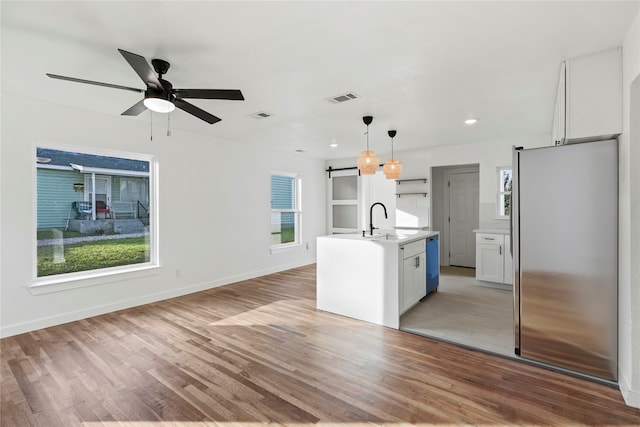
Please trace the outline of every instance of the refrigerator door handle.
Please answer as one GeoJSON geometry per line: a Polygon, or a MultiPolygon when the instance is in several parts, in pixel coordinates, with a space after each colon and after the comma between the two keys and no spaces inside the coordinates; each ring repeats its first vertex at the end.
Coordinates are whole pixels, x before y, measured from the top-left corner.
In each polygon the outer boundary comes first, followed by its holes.
{"type": "Polygon", "coordinates": [[[510,243],[510,248],[512,257],[514,278],[513,283],[513,301],[514,305],[513,309],[514,321],[514,353],[520,355],[521,335],[521,330],[520,287],[521,283],[520,270],[520,261],[519,210],[520,197],[519,190],[519,172],[520,174],[519,155],[522,147],[513,146],[512,153],[512,184],[511,201],[510,224],[510,232],[511,236],[510,243]]]}

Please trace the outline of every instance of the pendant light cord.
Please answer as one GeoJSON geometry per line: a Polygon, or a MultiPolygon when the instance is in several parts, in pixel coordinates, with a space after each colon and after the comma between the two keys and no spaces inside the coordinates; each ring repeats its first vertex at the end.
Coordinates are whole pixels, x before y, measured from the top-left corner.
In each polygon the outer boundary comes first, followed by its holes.
{"type": "Polygon", "coordinates": [[[369,126],[367,123],[366,128],[367,129],[365,133],[367,137],[366,139],[367,141],[367,151],[369,151],[369,137],[368,126],[369,126]]]}
{"type": "Polygon", "coordinates": [[[393,137],[391,137],[392,153],[391,159],[394,159],[394,151],[393,146],[394,148],[393,141],[393,137]]]}

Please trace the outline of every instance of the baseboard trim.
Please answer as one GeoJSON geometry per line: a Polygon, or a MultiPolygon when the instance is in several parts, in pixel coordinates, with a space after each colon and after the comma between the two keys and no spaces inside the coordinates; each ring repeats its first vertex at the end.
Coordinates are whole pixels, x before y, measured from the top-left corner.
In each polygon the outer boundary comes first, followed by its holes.
{"type": "Polygon", "coordinates": [[[308,259],[297,262],[245,273],[205,282],[194,284],[171,290],[159,292],[121,301],[91,307],[84,309],[36,319],[28,321],[0,327],[0,339],[48,327],[55,326],[116,311],[156,302],[226,285],[267,275],[315,263],[315,259],[308,259]]]}
{"type": "Polygon", "coordinates": [[[626,404],[628,406],[640,409],[640,391],[632,390],[628,381],[626,377],[619,372],[619,381],[618,379],[619,388],[626,404]]]}

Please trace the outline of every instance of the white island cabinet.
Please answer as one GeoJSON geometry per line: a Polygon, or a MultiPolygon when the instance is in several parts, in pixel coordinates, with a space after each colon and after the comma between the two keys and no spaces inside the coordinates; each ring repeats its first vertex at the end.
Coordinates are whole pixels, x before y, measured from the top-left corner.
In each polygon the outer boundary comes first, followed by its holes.
{"type": "Polygon", "coordinates": [[[399,246],[400,251],[399,255],[402,259],[402,265],[399,270],[400,280],[400,314],[404,313],[426,295],[426,239],[419,240],[399,246]]]}
{"type": "Polygon", "coordinates": [[[342,234],[317,237],[317,309],[393,328],[398,330],[400,315],[426,295],[426,239],[439,233],[427,231],[396,230],[381,233],[373,237],[364,237],[360,234],[342,234]]]}

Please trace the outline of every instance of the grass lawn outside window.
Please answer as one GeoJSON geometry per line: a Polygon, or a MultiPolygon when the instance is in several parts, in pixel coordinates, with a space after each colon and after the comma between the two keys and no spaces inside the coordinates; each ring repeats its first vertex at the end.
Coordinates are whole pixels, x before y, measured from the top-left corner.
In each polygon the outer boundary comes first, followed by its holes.
{"type": "Polygon", "coordinates": [[[280,232],[272,232],[272,237],[271,241],[272,245],[295,242],[295,227],[283,227],[280,232]]]}
{"type": "Polygon", "coordinates": [[[121,238],[109,240],[100,240],[67,244],[63,245],[63,259],[55,261],[60,256],[54,252],[58,250],[55,245],[37,246],[37,276],[39,277],[92,270],[149,262],[150,258],[148,236],[121,238]]]}

